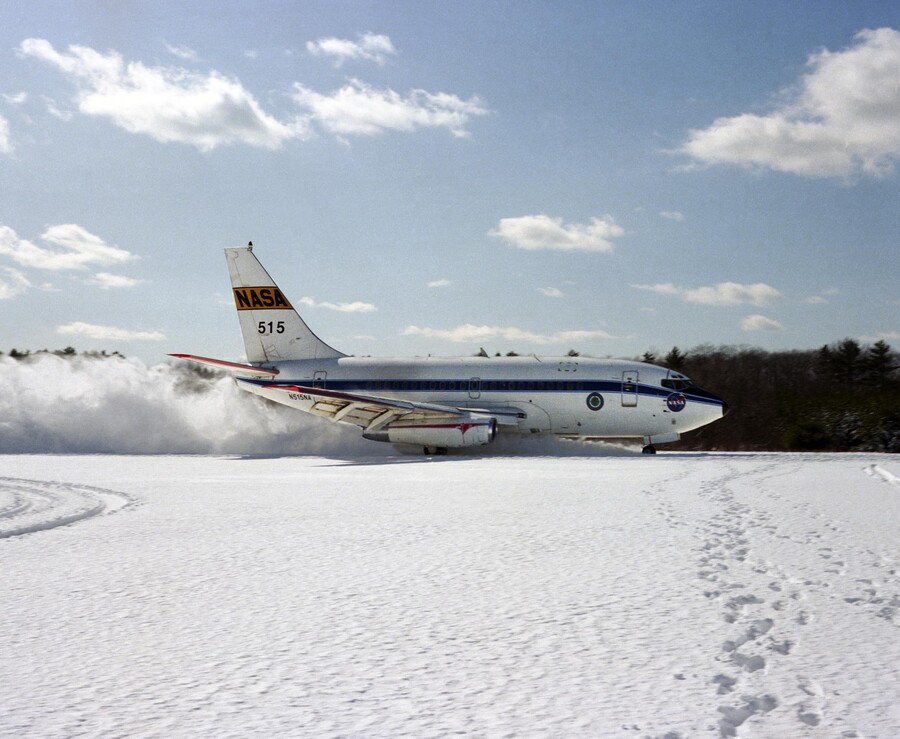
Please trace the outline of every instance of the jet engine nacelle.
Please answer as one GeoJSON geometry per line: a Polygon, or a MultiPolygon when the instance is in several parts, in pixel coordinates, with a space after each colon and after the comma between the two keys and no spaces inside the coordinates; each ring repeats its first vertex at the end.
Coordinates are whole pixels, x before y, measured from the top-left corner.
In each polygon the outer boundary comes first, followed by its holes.
{"type": "Polygon", "coordinates": [[[441,422],[443,421],[396,421],[380,431],[372,434],[363,434],[364,438],[398,444],[416,445],[425,447],[444,448],[461,448],[490,444],[497,436],[497,423],[495,418],[470,418],[464,420],[441,422]]]}

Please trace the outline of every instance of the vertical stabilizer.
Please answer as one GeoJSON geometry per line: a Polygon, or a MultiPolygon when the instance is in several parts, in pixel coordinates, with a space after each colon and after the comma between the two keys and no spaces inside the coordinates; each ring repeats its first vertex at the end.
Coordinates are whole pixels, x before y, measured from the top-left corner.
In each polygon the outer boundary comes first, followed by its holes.
{"type": "Polygon", "coordinates": [[[257,363],[291,360],[336,358],[346,356],[323,342],[311,331],[252,252],[252,246],[237,248],[226,248],[225,252],[248,362],[257,363]]]}

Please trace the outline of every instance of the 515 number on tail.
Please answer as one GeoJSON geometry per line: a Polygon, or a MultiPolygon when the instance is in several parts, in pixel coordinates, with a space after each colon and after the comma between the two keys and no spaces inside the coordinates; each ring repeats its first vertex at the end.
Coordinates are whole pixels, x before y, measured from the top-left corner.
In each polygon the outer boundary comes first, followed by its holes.
{"type": "Polygon", "coordinates": [[[261,320],[258,324],[258,333],[263,335],[275,333],[280,334],[284,333],[285,329],[284,322],[282,321],[275,322],[269,321],[267,322],[261,320]]]}

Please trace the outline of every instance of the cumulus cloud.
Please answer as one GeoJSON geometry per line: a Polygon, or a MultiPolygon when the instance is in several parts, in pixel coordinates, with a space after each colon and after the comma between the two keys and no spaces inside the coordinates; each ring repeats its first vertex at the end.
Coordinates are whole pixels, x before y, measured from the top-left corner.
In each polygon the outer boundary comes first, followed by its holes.
{"type": "Polygon", "coordinates": [[[890,331],[888,332],[881,332],[872,336],[863,336],[859,337],[861,341],[866,342],[889,341],[895,341],[900,340],[900,331],[890,331]]]}
{"type": "Polygon", "coordinates": [[[744,317],[740,323],[742,330],[747,331],[779,331],[783,330],[783,326],[778,321],[759,314],[755,314],[744,317]]]}
{"type": "Polygon", "coordinates": [[[410,325],[403,331],[403,335],[433,338],[460,343],[469,343],[495,339],[503,339],[508,341],[542,345],[557,343],[567,343],[597,339],[609,339],[616,338],[605,331],[599,330],[573,330],[561,331],[551,335],[540,334],[512,327],[477,326],[470,323],[451,329],[437,329],[410,325]]]}
{"type": "Polygon", "coordinates": [[[616,224],[612,217],[607,215],[602,218],[593,217],[589,224],[563,224],[562,219],[540,214],[501,219],[497,227],[489,231],[488,235],[505,240],[509,245],[526,250],[584,251],[610,253],[615,248],[612,239],[624,235],[624,230],[616,224]]]}
{"type": "Polygon", "coordinates": [[[195,50],[185,46],[177,46],[166,44],[166,47],[169,53],[179,58],[190,61],[197,61],[198,56],[195,50]]]}
{"type": "Polygon", "coordinates": [[[130,288],[142,283],[144,281],[125,276],[112,274],[103,272],[99,272],[93,276],[92,282],[104,289],[125,288],[130,288]]]}
{"type": "Polygon", "coordinates": [[[9,136],[9,125],[7,119],[0,115],[0,153],[9,153],[12,149],[9,136]]]}
{"type": "Polygon", "coordinates": [[[24,91],[20,91],[22,92],[11,94],[3,94],[2,96],[6,102],[12,105],[19,105],[25,102],[28,98],[28,93],[24,91]]]}
{"type": "Polygon", "coordinates": [[[30,281],[20,272],[11,268],[5,267],[2,270],[6,277],[0,276],[0,300],[4,300],[11,299],[25,292],[31,285],[30,281]]]}
{"type": "Polygon", "coordinates": [[[307,42],[306,47],[309,53],[315,56],[329,56],[335,60],[335,65],[339,67],[346,61],[373,61],[382,66],[386,61],[388,56],[397,54],[389,36],[370,33],[359,34],[357,42],[346,39],[340,39],[333,37],[323,38],[316,41],[307,42]]]}
{"type": "Polygon", "coordinates": [[[446,278],[442,278],[440,279],[428,282],[427,285],[430,288],[437,288],[449,286],[452,282],[446,278]]]}
{"type": "Polygon", "coordinates": [[[408,132],[424,128],[445,128],[458,138],[465,138],[470,135],[466,128],[471,117],[485,115],[489,112],[476,96],[466,100],[447,93],[432,93],[422,90],[413,90],[405,97],[391,89],[379,90],[357,79],[352,79],[343,87],[328,95],[316,92],[299,83],[294,84],[292,98],[315,122],[327,132],[338,135],[352,135],[373,136],[389,131],[408,132]]]}
{"type": "Polygon", "coordinates": [[[298,302],[303,305],[314,308],[322,308],[341,312],[356,313],[363,313],[372,312],[377,310],[376,306],[370,303],[358,301],[347,303],[317,302],[311,297],[302,297],[298,302]]]}
{"type": "Polygon", "coordinates": [[[771,286],[761,283],[746,285],[730,282],[716,284],[718,285],[685,290],[684,301],[689,302],[710,305],[729,305],[750,304],[756,306],[766,306],[781,298],[781,293],[771,286]]]}
{"type": "Polygon", "coordinates": [[[684,221],[685,217],[681,212],[677,211],[661,211],[659,214],[662,218],[678,222],[684,221]]]}
{"type": "Polygon", "coordinates": [[[724,282],[713,286],[706,286],[695,288],[689,288],[677,287],[671,283],[649,284],[630,284],[632,288],[653,292],[659,294],[677,296],[686,302],[698,304],[722,306],[749,304],[760,307],[771,304],[782,297],[781,293],[776,289],[764,283],[759,283],[746,285],[732,282],[724,282]]]}
{"type": "Polygon", "coordinates": [[[553,287],[541,287],[537,288],[538,292],[547,297],[557,298],[563,296],[564,294],[560,289],[553,287]]]}
{"type": "Polygon", "coordinates": [[[659,283],[655,284],[631,284],[630,287],[655,293],[665,295],[680,295],[684,292],[684,288],[679,288],[671,283],[659,283]]]}
{"type": "Polygon", "coordinates": [[[808,297],[802,302],[812,305],[820,305],[829,303],[829,298],[839,294],[840,290],[834,288],[821,291],[819,294],[808,297]]]}
{"type": "Polygon", "coordinates": [[[283,123],[265,112],[256,100],[239,82],[212,71],[205,75],[170,67],[149,67],[139,62],[127,62],[115,50],[104,54],[84,46],[71,45],[66,52],[58,52],[47,40],[31,38],[21,42],[20,53],[54,65],[79,87],[76,102],[80,113],[109,119],[116,125],[132,133],[147,135],[160,142],[180,142],[208,151],[224,144],[242,143],[272,149],[280,147],[285,140],[307,135],[306,126],[300,122],[283,123]]]}
{"type": "MultiPolygon", "coordinates": [[[[477,97],[465,100],[451,94],[416,89],[404,96],[391,89],[378,90],[356,79],[331,94],[321,94],[297,82],[289,95],[300,110],[291,121],[280,120],[266,112],[241,82],[214,71],[203,74],[177,67],[151,66],[125,60],[117,51],[102,53],[88,47],[72,45],[64,52],[56,50],[47,40],[31,38],[21,42],[18,52],[55,66],[79,88],[74,100],[81,114],[105,118],[129,132],[146,135],[158,141],[186,143],[206,152],[223,145],[241,143],[275,150],[288,140],[311,138],[314,123],[326,132],[342,136],[358,135],[371,136],[388,131],[408,132],[426,128],[444,128],[460,139],[470,135],[466,127],[471,118],[489,113],[477,97]]],[[[192,58],[192,50],[169,46],[170,52],[183,58],[192,58]]],[[[367,43],[370,51],[385,45],[377,39],[390,39],[372,35],[367,43]]]]}
{"type": "Polygon", "coordinates": [[[73,116],[72,112],[61,108],[54,99],[46,96],[42,96],[42,100],[44,101],[48,113],[62,121],[67,122],[71,120],[73,116]]]}
{"type": "Polygon", "coordinates": [[[6,226],[0,225],[0,255],[8,256],[20,265],[38,269],[58,271],[65,270],[83,270],[94,264],[101,265],[119,264],[136,259],[136,256],[121,248],[107,244],[99,237],[76,224],[61,224],[48,227],[39,238],[57,249],[39,246],[28,240],[19,238],[14,230],[6,226]]]}
{"type": "Polygon", "coordinates": [[[132,331],[120,328],[79,322],[74,322],[58,326],[56,332],[62,335],[80,335],[93,339],[119,341],[162,341],[166,340],[165,334],[159,331],[132,331]]]}
{"type": "Polygon", "coordinates": [[[839,52],[823,50],[810,56],[807,63],[809,72],[803,76],[786,102],[767,115],[745,114],[719,118],[709,128],[691,131],[681,151],[702,164],[730,164],[759,169],[769,169],[809,177],[853,177],[861,174],[882,177],[892,173],[900,154],[900,32],[890,28],[860,31],[855,38],[856,44],[839,52]]]}

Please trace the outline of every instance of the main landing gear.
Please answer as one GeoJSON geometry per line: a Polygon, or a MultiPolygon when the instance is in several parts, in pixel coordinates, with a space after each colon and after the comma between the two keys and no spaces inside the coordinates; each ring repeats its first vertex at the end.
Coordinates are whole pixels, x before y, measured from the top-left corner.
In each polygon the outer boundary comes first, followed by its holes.
{"type": "Polygon", "coordinates": [[[445,447],[440,447],[424,446],[423,449],[425,456],[440,456],[447,455],[449,449],[445,447]]]}
{"type": "Polygon", "coordinates": [[[645,454],[656,454],[656,449],[655,447],[651,445],[647,445],[642,448],[642,453],[645,454]]]}

